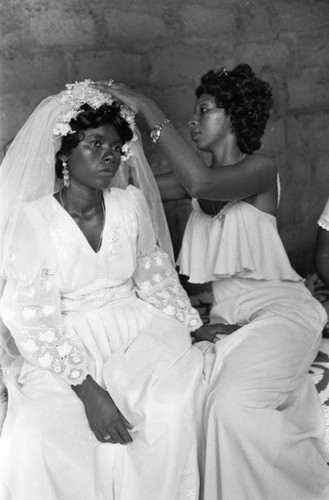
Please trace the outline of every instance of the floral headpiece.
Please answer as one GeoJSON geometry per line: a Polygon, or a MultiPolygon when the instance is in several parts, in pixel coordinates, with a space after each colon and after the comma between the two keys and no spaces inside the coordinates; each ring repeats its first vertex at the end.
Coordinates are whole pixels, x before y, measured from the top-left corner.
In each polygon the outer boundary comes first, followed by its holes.
{"type": "MultiPolygon", "coordinates": [[[[67,90],[63,92],[61,97],[62,107],[58,120],[53,130],[55,136],[59,138],[76,132],[70,127],[70,121],[78,116],[83,111],[81,108],[85,103],[94,109],[99,109],[103,104],[111,105],[117,100],[110,95],[104,94],[99,90],[89,86],[94,81],[87,79],[84,81],[66,85],[67,90]]],[[[126,160],[133,155],[130,147],[131,143],[139,139],[134,132],[135,124],[135,111],[131,108],[121,103],[120,108],[119,115],[127,122],[133,133],[133,138],[123,146],[122,150],[124,154],[121,159],[126,160]]]]}

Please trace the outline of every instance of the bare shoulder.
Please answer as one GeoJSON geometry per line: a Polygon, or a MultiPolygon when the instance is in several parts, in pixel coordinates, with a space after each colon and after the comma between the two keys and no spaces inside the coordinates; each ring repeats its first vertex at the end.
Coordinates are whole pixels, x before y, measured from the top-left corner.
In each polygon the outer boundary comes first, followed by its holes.
{"type": "Polygon", "coordinates": [[[248,170],[250,175],[258,179],[257,183],[258,187],[258,192],[260,193],[276,189],[277,185],[277,179],[278,171],[276,162],[274,158],[270,156],[257,153],[248,156],[245,160],[248,164],[248,170]]]}
{"type": "Polygon", "coordinates": [[[262,167],[274,172],[275,173],[277,173],[277,167],[276,162],[274,158],[270,156],[258,153],[253,154],[246,157],[258,167],[262,167]]]}
{"type": "Polygon", "coordinates": [[[254,174],[259,178],[258,191],[253,197],[248,198],[249,203],[255,206],[260,210],[275,216],[277,211],[278,189],[277,175],[278,171],[276,163],[273,157],[266,155],[257,153],[252,155],[254,174]]]}

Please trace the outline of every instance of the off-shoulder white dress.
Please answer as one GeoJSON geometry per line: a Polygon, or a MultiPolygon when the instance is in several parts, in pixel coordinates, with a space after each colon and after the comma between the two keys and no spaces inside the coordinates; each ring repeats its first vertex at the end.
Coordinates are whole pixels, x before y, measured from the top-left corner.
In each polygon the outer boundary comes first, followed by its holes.
{"type": "Polygon", "coordinates": [[[200,469],[202,473],[202,500],[325,500],[329,498],[329,469],[322,455],[324,422],[321,405],[312,379],[307,372],[317,353],[326,316],[324,309],[311,295],[304,285],[300,276],[292,269],[277,230],[276,218],[258,209],[246,201],[228,203],[217,216],[211,217],[202,212],[197,200],[193,200],[193,210],[187,225],[178,262],[182,274],[189,276],[192,283],[212,282],[214,302],[211,312],[211,321],[243,325],[240,329],[215,344],[203,342],[198,344],[205,357],[203,388],[200,392],[200,469]]]}
{"type": "Polygon", "coordinates": [[[101,248],[96,254],[75,222],[52,196],[23,205],[18,218],[17,235],[7,270],[7,281],[0,307],[1,315],[15,341],[17,348],[8,342],[8,354],[6,380],[9,396],[9,405],[0,443],[0,499],[6,500],[197,500],[199,483],[196,459],[196,438],[193,410],[194,391],[200,376],[203,360],[200,351],[191,345],[189,332],[201,324],[198,314],[191,306],[167,255],[158,248],[146,202],[138,188],[130,187],[125,190],[116,188],[104,193],[106,217],[101,248]],[[107,389],[122,413],[133,426],[133,443],[127,445],[99,443],[89,428],[83,405],[69,385],[82,381],[89,372],[101,386],[107,389]]]}

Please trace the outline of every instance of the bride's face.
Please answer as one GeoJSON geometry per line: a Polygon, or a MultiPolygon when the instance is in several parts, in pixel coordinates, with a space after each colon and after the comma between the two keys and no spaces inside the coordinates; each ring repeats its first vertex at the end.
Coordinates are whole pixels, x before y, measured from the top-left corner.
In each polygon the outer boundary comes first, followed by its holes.
{"type": "Polygon", "coordinates": [[[85,130],[83,139],[72,151],[67,160],[70,178],[70,182],[94,189],[105,189],[109,187],[120,165],[121,159],[121,152],[123,144],[118,133],[113,125],[106,124],[99,127],[85,130]]]}

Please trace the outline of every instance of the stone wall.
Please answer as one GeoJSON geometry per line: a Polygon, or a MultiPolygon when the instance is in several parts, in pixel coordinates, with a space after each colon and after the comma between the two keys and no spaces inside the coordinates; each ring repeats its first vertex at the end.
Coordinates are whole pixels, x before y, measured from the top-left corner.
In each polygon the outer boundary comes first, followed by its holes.
{"type": "MultiPolygon", "coordinates": [[[[65,83],[87,78],[100,79],[111,77],[133,86],[155,98],[185,136],[188,132],[186,124],[192,110],[194,101],[193,90],[200,75],[208,69],[223,66],[230,68],[240,62],[247,62],[272,85],[275,98],[274,110],[264,140],[264,151],[275,156],[281,173],[282,199],[278,220],[281,234],[293,264],[304,275],[312,270],[312,256],[317,220],[329,193],[329,2],[325,0],[72,0],[2,0],[0,7],[0,147],[12,138],[37,104],[45,97],[62,89],[65,83]]],[[[188,202],[166,203],[166,210],[176,250],[190,209],[188,202]]],[[[145,148],[155,171],[166,171],[168,167],[159,150],[144,136],[145,148]]]]}

